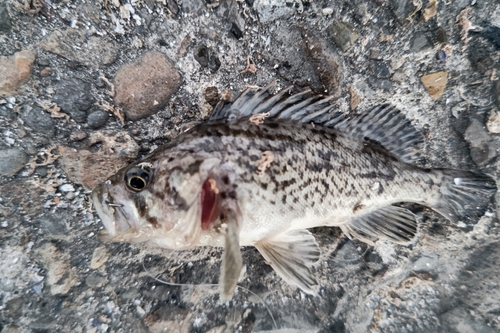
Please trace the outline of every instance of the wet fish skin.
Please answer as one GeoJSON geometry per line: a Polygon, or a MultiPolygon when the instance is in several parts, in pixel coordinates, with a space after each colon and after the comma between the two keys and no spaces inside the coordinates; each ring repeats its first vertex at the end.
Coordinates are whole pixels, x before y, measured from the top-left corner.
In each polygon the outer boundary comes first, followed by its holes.
{"type": "Polygon", "coordinates": [[[234,288],[242,266],[239,246],[251,245],[256,247],[282,278],[309,293],[315,293],[315,280],[308,269],[319,257],[319,247],[311,234],[306,229],[319,226],[339,226],[347,235],[370,243],[382,237],[401,243],[411,242],[417,235],[417,220],[410,211],[391,205],[400,202],[415,202],[431,207],[454,222],[467,215],[466,204],[484,207],[497,188],[490,178],[475,173],[442,169],[428,170],[410,165],[418,156],[422,137],[397,110],[387,105],[378,107],[363,115],[350,119],[332,111],[327,100],[301,93],[287,97],[283,91],[274,96],[269,95],[269,86],[264,89],[244,92],[230,107],[219,106],[208,121],[181,135],[146,158],[123,169],[93,191],[94,204],[113,241],[143,242],[176,250],[206,245],[226,247],[221,281],[223,297],[228,298],[234,288]],[[139,186],[144,178],[145,189],[132,189],[125,183],[128,174],[137,177],[139,186]],[[260,114],[259,122],[252,118],[260,114]]]}

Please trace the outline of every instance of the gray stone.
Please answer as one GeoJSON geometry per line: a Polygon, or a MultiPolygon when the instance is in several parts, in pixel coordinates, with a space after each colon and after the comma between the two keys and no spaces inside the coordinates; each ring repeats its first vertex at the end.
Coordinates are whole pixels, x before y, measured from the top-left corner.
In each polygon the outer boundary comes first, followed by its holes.
{"type": "Polygon", "coordinates": [[[351,241],[347,241],[337,252],[333,261],[333,266],[339,268],[349,268],[349,270],[355,270],[361,267],[361,260],[360,262],[361,257],[357,250],[356,245],[351,241]]]}
{"type": "Polygon", "coordinates": [[[48,59],[46,58],[38,58],[36,61],[38,65],[42,67],[46,67],[50,65],[50,63],[48,59]]]}
{"type": "Polygon", "coordinates": [[[464,136],[470,147],[471,156],[473,160],[477,165],[481,166],[485,165],[495,157],[498,155],[496,150],[495,143],[491,141],[490,135],[488,133],[484,128],[484,125],[476,119],[471,119],[469,125],[464,134],[464,136]]]}
{"type": "Polygon", "coordinates": [[[216,72],[219,68],[221,65],[221,63],[218,57],[215,52],[214,53],[211,49],[204,45],[200,45],[196,50],[195,54],[194,55],[195,60],[203,67],[209,68],[212,72],[216,72]]]}
{"type": "Polygon", "coordinates": [[[57,238],[65,235],[68,229],[69,217],[68,212],[64,211],[59,211],[55,213],[47,213],[43,215],[38,219],[38,223],[53,236],[57,238]]]}
{"type": "Polygon", "coordinates": [[[71,132],[70,136],[70,140],[73,141],[80,141],[86,138],[87,137],[87,133],[84,131],[80,129],[75,129],[75,130],[71,132]]]}
{"type": "Polygon", "coordinates": [[[419,52],[426,51],[432,49],[432,44],[430,39],[423,33],[417,33],[412,40],[411,51],[415,52],[419,52]]]}
{"type": "Polygon", "coordinates": [[[3,2],[1,3],[0,4],[0,32],[8,32],[10,31],[12,27],[11,20],[7,7],[7,2],[3,2]]]}
{"type": "Polygon", "coordinates": [[[50,115],[39,106],[36,104],[24,104],[23,109],[22,118],[25,123],[34,130],[41,133],[51,136],[53,136],[55,131],[54,122],[50,115]]]}
{"type": "Polygon", "coordinates": [[[28,155],[21,150],[17,148],[10,148],[8,149],[0,150],[0,175],[9,176],[13,176],[23,168],[28,161],[28,155]]]}
{"type": "Polygon", "coordinates": [[[294,14],[296,10],[291,6],[287,6],[287,1],[283,0],[277,0],[273,1],[265,0],[256,0],[253,5],[254,10],[258,13],[260,23],[265,23],[272,22],[278,19],[285,20],[294,14]]]}
{"type": "Polygon", "coordinates": [[[89,85],[85,82],[76,78],[72,78],[67,80],[63,80],[56,86],[56,94],[54,95],[52,100],[66,113],[70,115],[76,122],[83,123],[87,117],[86,111],[90,109],[94,102],[94,100],[91,94],[89,85]]]}
{"type": "Polygon", "coordinates": [[[434,37],[437,43],[443,44],[448,42],[448,36],[445,29],[441,27],[438,27],[434,32],[434,37]]]}
{"type": "Polygon", "coordinates": [[[86,277],[85,281],[86,285],[93,289],[101,287],[106,284],[107,280],[107,279],[96,272],[92,272],[89,276],[86,277]]]}
{"type": "Polygon", "coordinates": [[[333,21],[329,26],[327,30],[330,36],[337,45],[339,47],[344,51],[347,51],[354,43],[359,37],[359,33],[349,24],[344,22],[338,21],[333,21]]]}
{"type": "Polygon", "coordinates": [[[80,63],[90,67],[108,65],[114,62],[118,55],[118,46],[112,39],[106,36],[88,36],[85,30],[69,28],[63,31],[55,30],[40,43],[40,48],[44,50],[58,55],[73,62],[80,63]]]}
{"type": "Polygon", "coordinates": [[[390,80],[386,79],[379,79],[371,77],[369,77],[368,80],[367,80],[370,86],[375,89],[381,89],[387,91],[391,90],[392,88],[392,84],[390,80]]]}
{"type": "Polygon", "coordinates": [[[378,61],[374,63],[374,71],[377,78],[383,79],[387,79],[391,77],[389,66],[386,62],[378,61]]]}
{"type": "Polygon", "coordinates": [[[428,273],[432,275],[434,275],[436,271],[438,259],[439,258],[435,255],[429,254],[431,255],[423,255],[415,261],[414,265],[413,263],[412,271],[418,273],[428,273]]]}
{"type": "Polygon", "coordinates": [[[418,0],[391,0],[390,7],[397,19],[400,24],[404,25],[409,22],[415,13],[422,8],[422,2],[418,0]]]}
{"type": "Polygon", "coordinates": [[[87,123],[89,127],[93,129],[97,129],[103,126],[107,121],[109,117],[109,113],[102,111],[97,111],[90,113],[87,118],[87,123]]]}
{"type": "Polygon", "coordinates": [[[45,178],[48,174],[48,167],[46,166],[41,166],[36,168],[34,173],[43,178],[44,176],[45,178]]]}

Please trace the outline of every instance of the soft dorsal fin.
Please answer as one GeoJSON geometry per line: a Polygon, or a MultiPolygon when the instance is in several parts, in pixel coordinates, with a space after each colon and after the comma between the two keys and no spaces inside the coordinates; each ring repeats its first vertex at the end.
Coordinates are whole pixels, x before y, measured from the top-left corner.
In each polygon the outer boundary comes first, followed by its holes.
{"type": "Polygon", "coordinates": [[[406,162],[411,163],[419,159],[424,140],[423,136],[397,108],[389,104],[378,105],[359,115],[347,116],[340,112],[330,102],[333,97],[325,97],[321,95],[315,95],[308,89],[292,95],[288,94],[292,87],[286,87],[273,96],[270,91],[277,85],[274,81],[263,88],[253,86],[246,89],[238,96],[234,102],[225,104],[221,102],[216,106],[208,121],[222,119],[233,121],[256,114],[268,113],[267,120],[286,120],[307,123],[313,123],[320,126],[331,128],[366,141],[375,141],[392,154],[406,162]]]}
{"type": "Polygon", "coordinates": [[[292,230],[258,242],[255,246],[266,260],[270,264],[280,277],[290,284],[298,287],[308,294],[316,294],[316,287],[317,283],[310,270],[311,265],[315,263],[319,258],[320,254],[319,246],[314,237],[308,230],[292,230]]]}
{"type": "Polygon", "coordinates": [[[368,139],[380,143],[383,147],[402,160],[409,163],[417,161],[420,157],[420,153],[424,142],[424,137],[397,108],[389,104],[382,104],[371,108],[369,111],[355,116],[350,119],[346,118],[335,125],[338,130],[349,133],[361,139],[368,139]]]}

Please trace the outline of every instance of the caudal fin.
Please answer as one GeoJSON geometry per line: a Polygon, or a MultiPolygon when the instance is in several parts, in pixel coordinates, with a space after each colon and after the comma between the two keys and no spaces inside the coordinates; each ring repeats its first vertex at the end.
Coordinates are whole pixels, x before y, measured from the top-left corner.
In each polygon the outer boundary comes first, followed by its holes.
{"type": "Polygon", "coordinates": [[[483,215],[486,208],[497,190],[496,182],[490,177],[480,174],[472,172],[442,169],[441,171],[444,177],[444,180],[440,190],[441,196],[435,203],[431,204],[432,208],[453,222],[473,220],[483,215]]]}

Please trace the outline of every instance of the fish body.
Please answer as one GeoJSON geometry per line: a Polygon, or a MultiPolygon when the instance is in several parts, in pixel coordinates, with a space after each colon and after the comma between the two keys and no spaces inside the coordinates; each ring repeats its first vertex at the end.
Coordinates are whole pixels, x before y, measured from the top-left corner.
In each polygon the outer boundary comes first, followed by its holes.
{"type": "Polygon", "coordinates": [[[156,246],[177,250],[188,249],[197,246],[225,246],[221,284],[223,297],[229,297],[238,279],[242,265],[239,246],[255,246],[281,277],[309,293],[315,293],[316,282],[309,269],[319,257],[320,249],[313,236],[307,229],[322,226],[338,226],[349,236],[370,243],[382,238],[405,244],[414,241],[418,231],[417,218],[408,210],[392,204],[412,201],[427,206],[455,222],[465,217],[468,210],[482,210],[496,191],[495,183],[488,177],[470,172],[441,169],[422,169],[412,165],[418,158],[423,139],[421,135],[398,110],[389,105],[378,106],[361,115],[347,117],[333,109],[327,97],[311,96],[306,92],[289,96],[285,89],[275,95],[269,94],[273,84],[261,89],[248,89],[231,104],[217,106],[209,120],[182,134],[147,157],[121,170],[93,191],[95,207],[113,241],[146,242],[156,246]]]}

